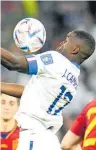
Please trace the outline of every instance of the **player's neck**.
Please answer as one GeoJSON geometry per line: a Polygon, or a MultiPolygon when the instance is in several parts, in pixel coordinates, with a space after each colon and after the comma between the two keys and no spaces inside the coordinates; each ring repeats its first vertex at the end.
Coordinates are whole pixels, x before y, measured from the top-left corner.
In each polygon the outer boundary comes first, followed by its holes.
{"type": "Polygon", "coordinates": [[[11,131],[14,127],[16,123],[16,122],[13,118],[9,120],[6,120],[0,119],[0,131],[3,132],[7,132],[11,131]]]}
{"type": "Polygon", "coordinates": [[[69,55],[67,56],[65,56],[68,60],[77,64],[78,65],[82,64],[81,63],[81,60],[77,57],[76,57],[69,55]]]}
{"type": "Polygon", "coordinates": [[[60,49],[56,49],[56,51],[57,51],[67,58],[70,62],[73,62],[79,65],[81,64],[81,57],[80,59],[77,55],[77,58],[75,54],[75,56],[71,54],[70,55],[66,53],[65,52],[64,50],[60,49]]]}

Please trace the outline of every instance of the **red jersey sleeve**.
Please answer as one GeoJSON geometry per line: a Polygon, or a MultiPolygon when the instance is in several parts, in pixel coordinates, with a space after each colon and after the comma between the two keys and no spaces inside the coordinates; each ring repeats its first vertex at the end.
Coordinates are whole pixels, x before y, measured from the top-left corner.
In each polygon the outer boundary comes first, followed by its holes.
{"type": "Polygon", "coordinates": [[[80,115],[77,117],[72,126],[70,130],[75,134],[79,136],[83,136],[84,134],[84,133],[86,126],[86,115],[84,111],[82,111],[80,115]]]}
{"type": "Polygon", "coordinates": [[[96,99],[91,101],[85,106],[85,107],[79,116],[77,117],[70,130],[75,134],[79,136],[83,136],[86,129],[88,125],[88,119],[87,114],[90,108],[95,107],[96,107],[96,99]]]}

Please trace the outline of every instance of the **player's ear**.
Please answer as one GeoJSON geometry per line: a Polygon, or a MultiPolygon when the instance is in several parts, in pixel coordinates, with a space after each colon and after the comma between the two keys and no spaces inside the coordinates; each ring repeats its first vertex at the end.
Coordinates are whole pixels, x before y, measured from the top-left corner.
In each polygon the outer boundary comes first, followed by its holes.
{"type": "Polygon", "coordinates": [[[77,54],[79,52],[80,48],[80,46],[79,45],[75,46],[76,47],[72,50],[72,54],[77,54]]]}

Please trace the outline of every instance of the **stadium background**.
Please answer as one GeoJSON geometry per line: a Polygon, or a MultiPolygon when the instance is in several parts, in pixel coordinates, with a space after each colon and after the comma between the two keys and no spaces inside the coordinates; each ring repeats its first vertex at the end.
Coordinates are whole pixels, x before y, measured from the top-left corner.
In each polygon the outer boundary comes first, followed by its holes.
{"type": "MultiPolygon", "coordinates": [[[[56,49],[57,45],[65,38],[66,34],[67,33],[73,30],[78,29],[82,29],[87,31],[93,35],[96,41],[96,1],[42,1],[1,1],[1,47],[7,49],[16,55],[23,55],[17,47],[15,46],[12,33],[15,26],[20,20],[26,17],[33,17],[39,19],[44,25],[46,29],[47,33],[47,39],[45,44],[41,51],[51,50],[52,49],[56,49]]],[[[61,141],[63,133],[71,126],[73,120],[88,102],[90,100],[96,97],[96,50],[93,56],[92,56],[84,63],[83,64],[81,68],[81,74],[79,79],[80,81],[78,91],[75,98],[71,103],[64,111],[64,125],[58,133],[59,138],[61,141]]],[[[18,73],[14,71],[12,72],[9,71],[5,68],[1,66],[1,81],[5,82],[9,82],[18,83],[26,85],[28,81],[30,78],[30,76],[23,74],[18,73]]]]}

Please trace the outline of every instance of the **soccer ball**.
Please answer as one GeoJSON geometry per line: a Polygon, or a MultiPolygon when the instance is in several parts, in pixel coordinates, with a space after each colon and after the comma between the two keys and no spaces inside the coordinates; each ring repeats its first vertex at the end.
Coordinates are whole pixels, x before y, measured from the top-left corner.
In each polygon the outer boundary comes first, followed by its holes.
{"type": "Polygon", "coordinates": [[[13,32],[13,36],[16,46],[20,48],[22,51],[29,52],[35,52],[42,48],[45,43],[46,39],[46,31],[43,25],[39,20],[32,18],[26,18],[22,20],[16,25],[16,26],[13,32]]]}

